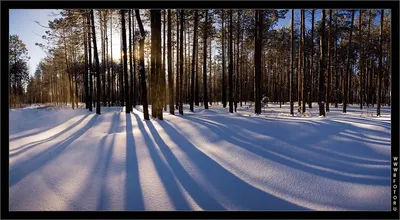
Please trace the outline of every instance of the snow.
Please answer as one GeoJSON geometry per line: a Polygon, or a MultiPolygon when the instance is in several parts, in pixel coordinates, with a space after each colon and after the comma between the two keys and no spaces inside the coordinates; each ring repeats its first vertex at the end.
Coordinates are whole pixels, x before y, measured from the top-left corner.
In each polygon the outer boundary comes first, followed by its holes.
{"type": "Polygon", "coordinates": [[[10,147],[9,151],[10,175],[10,210],[209,210],[390,210],[390,138],[391,132],[390,107],[382,107],[382,117],[364,115],[357,105],[349,106],[347,114],[343,114],[341,106],[337,109],[332,106],[326,117],[319,117],[317,103],[305,117],[297,112],[297,105],[293,116],[289,116],[289,105],[268,104],[259,116],[254,114],[254,107],[238,107],[238,112],[228,114],[228,109],[214,103],[207,111],[202,107],[195,107],[195,113],[189,112],[189,106],[184,105],[184,115],[164,113],[164,120],[144,121],[141,105],[129,115],[120,107],[101,107],[102,114],[98,115],[83,108],[73,110],[69,108],[50,108],[46,106],[35,106],[10,110],[10,147]]]}

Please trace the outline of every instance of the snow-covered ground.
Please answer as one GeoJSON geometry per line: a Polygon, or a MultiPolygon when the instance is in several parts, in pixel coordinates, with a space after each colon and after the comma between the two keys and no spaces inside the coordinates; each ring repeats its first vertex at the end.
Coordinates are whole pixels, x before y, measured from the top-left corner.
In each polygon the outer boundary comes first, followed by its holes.
{"type": "Polygon", "coordinates": [[[382,117],[368,116],[360,111],[358,105],[350,106],[347,115],[332,107],[326,118],[318,117],[318,108],[315,103],[309,117],[294,116],[289,118],[289,106],[270,104],[261,115],[255,116],[253,108],[239,107],[237,113],[230,113],[220,105],[213,105],[207,110],[197,106],[194,113],[189,112],[188,106],[184,106],[184,116],[164,113],[164,121],[153,119],[144,122],[140,106],[130,114],[126,114],[120,107],[102,107],[102,115],[96,115],[83,108],[77,109],[36,107],[10,110],[10,147],[9,151],[10,175],[10,210],[390,210],[390,138],[391,132],[390,107],[382,107],[382,117]]]}

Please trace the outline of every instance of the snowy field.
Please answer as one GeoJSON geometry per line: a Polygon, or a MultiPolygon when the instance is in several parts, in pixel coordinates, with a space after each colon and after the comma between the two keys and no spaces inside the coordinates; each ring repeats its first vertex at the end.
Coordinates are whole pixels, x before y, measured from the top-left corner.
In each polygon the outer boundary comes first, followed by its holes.
{"type": "MultiPolygon", "coordinates": [[[[164,121],[156,120],[144,121],[140,106],[128,115],[118,107],[101,107],[102,115],[96,115],[83,108],[73,110],[69,108],[49,108],[37,106],[9,110],[10,118],[10,143],[9,153],[10,175],[9,200],[10,210],[286,210],[390,210],[390,138],[391,132],[390,107],[382,107],[382,117],[370,116],[361,113],[358,105],[350,106],[347,114],[343,114],[341,106],[336,110],[333,106],[325,118],[318,117],[318,108],[315,103],[311,112],[307,111],[309,117],[294,116],[288,117],[289,105],[270,105],[258,116],[253,115],[254,109],[238,108],[238,112],[231,114],[220,105],[213,105],[207,111],[198,106],[192,114],[188,106],[184,106],[184,116],[164,114],[164,121]]],[[[294,109],[297,113],[297,102],[294,109]]]]}

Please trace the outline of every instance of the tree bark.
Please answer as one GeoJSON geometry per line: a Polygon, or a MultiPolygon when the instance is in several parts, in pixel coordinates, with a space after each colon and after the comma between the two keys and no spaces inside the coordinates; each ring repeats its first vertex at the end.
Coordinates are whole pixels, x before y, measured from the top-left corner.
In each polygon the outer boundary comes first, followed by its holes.
{"type": "Polygon", "coordinates": [[[190,109],[193,113],[194,109],[194,95],[195,84],[194,80],[195,76],[195,58],[196,54],[195,52],[197,49],[197,36],[198,18],[198,10],[195,10],[194,21],[194,25],[193,44],[192,58],[192,62],[191,66],[192,68],[191,79],[192,77],[191,84],[190,109]]]}
{"type": "Polygon", "coordinates": [[[183,114],[183,90],[182,92],[183,86],[183,70],[184,72],[183,65],[183,37],[184,19],[184,10],[181,10],[180,13],[180,70],[179,91],[179,112],[182,116],[183,114]]]}
{"type": "Polygon", "coordinates": [[[325,81],[325,9],[323,9],[322,12],[322,22],[320,32],[320,58],[319,63],[320,61],[319,68],[319,115],[325,117],[325,110],[324,105],[325,101],[324,99],[325,97],[324,93],[325,91],[324,87],[325,81]]]}
{"type": "Polygon", "coordinates": [[[168,9],[168,78],[169,98],[169,108],[170,114],[174,115],[174,80],[172,66],[172,32],[171,28],[172,18],[171,9],[168,9]]]}
{"type": "Polygon", "coordinates": [[[348,94],[348,78],[350,74],[350,49],[352,45],[352,37],[354,18],[354,10],[352,10],[351,28],[350,29],[349,44],[347,50],[347,59],[346,74],[345,81],[344,96],[343,109],[343,113],[346,113],[347,111],[347,103],[349,95],[348,94]]]}
{"type": "Polygon", "coordinates": [[[145,72],[144,53],[144,49],[145,33],[142,22],[140,16],[139,10],[137,9],[136,8],[135,13],[136,17],[140,31],[141,35],[140,42],[139,41],[140,52],[139,71],[141,75],[142,95],[142,101],[144,117],[145,120],[149,120],[148,105],[147,100],[147,96],[146,77],[145,72]]]}
{"type": "Polygon", "coordinates": [[[383,51],[382,47],[383,41],[383,23],[384,13],[384,9],[381,9],[380,28],[380,34],[379,53],[379,63],[378,82],[378,91],[377,110],[377,116],[380,116],[381,114],[381,99],[382,93],[381,95],[382,87],[381,89],[382,85],[382,79],[381,79],[383,74],[382,71],[382,57],[383,51]]]}
{"type": "Polygon", "coordinates": [[[332,49],[331,43],[332,33],[332,9],[329,9],[329,21],[328,40],[328,74],[327,78],[326,95],[326,112],[328,112],[330,111],[329,107],[330,101],[331,94],[330,96],[331,80],[331,75],[332,67],[331,63],[332,49]]]}
{"type": "Polygon", "coordinates": [[[205,18],[203,34],[204,34],[203,39],[203,91],[204,95],[203,99],[204,103],[204,108],[207,109],[208,109],[208,104],[207,85],[207,40],[208,22],[208,10],[205,10],[205,18]]]}
{"type": "Polygon", "coordinates": [[[294,9],[292,9],[291,18],[291,45],[290,52],[291,50],[290,63],[291,63],[290,66],[290,88],[290,115],[294,115],[294,102],[293,98],[294,98],[293,91],[294,65],[294,26],[294,9]]]}
{"type": "Polygon", "coordinates": [[[130,113],[131,109],[129,94],[129,89],[128,74],[127,61],[128,63],[127,56],[127,49],[126,36],[125,17],[125,10],[121,10],[121,19],[122,25],[121,23],[122,29],[122,37],[123,57],[123,67],[124,75],[125,87],[125,91],[126,113],[130,113]]]}
{"type": "Polygon", "coordinates": [[[96,62],[96,67],[97,81],[96,79],[97,85],[97,95],[96,102],[97,100],[96,109],[96,114],[100,115],[101,113],[100,99],[101,93],[100,67],[98,54],[97,47],[95,28],[94,22],[94,18],[93,9],[91,11],[91,18],[92,28],[93,40],[94,54],[96,62]]]}
{"type": "MultiPolygon", "coordinates": [[[[233,35],[233,25],[232,14],[232,10],[233,9],[229,10],[229,71],[229,112],[232,113],[233,113],[233,39],[232,41],[233,35]]],[[[256,14],[256,16],[258,12],[257,10],[256,14]]]]}

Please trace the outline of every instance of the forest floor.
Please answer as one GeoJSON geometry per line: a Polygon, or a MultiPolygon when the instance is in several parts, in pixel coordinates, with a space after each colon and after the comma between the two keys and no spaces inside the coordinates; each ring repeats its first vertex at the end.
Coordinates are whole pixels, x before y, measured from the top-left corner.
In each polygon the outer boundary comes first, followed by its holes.
{"type": "MultiPolygon", "coordinates": [[[[343,114],[341,106],[337,109],[332,106],[326,118],[318,117],[318,108],[315,102],[311,112],[307,110],[309,117],[294,116],[288,118],[289,106],[272,104],[265,108],[260,116],[254,115],[254,108],[239,107],[237,113],[230,113],[220,105],[213,105],[207,110],[197,106],[194,113],[189,112],[189,106],[184,106],[184,116],[164,113],[164,121],[153,119],[145,122],[139,107],[130,114],[126,114],[121,107],[101,107],[102,115],[97,115],[83,108],[73,110],[69,108],[49,108],[37,105],[21,109],[10,109],[9,155],[10,173],[9,199],[10,210],[390,210],[390,182],[391,130],[390,107],[382,107],[382,117],[368,116],[361,112],[358,105],[350,106],[347,114],[343,114]]],[[[294,109],[297,113],[297,102],[294,109]]]]}

